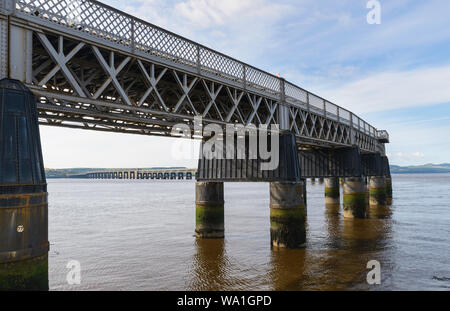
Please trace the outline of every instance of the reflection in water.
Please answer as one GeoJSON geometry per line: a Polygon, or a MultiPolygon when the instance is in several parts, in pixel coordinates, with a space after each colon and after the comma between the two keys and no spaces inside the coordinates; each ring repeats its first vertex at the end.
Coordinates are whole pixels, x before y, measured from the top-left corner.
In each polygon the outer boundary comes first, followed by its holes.
{"type": "Polygon", "coordinates": [[[344,219],[341,206],[325,206],[323,186],[308,184],[308,198],[307,241],[305,248],[300,250],[270,250],[269,193],[266,184],[246,184],[230,183],[226,184],[226,240],[196,240],[193,234],[195,223],[195,182],[179,182],[51,180],[49,185],[52,196],[49,207],[49,233],[52,246],[49,265],[50,289],[75,290],[286,290],[412,290],[449,289],[450,236],[448,224],[450,220],[450,174],[426,176],[396,176],[395,198],[393,207],[369,207],[367,219],[344,219]],[[82,266],[82,284],[76,287],[67,286],[67,262],[72,259],[80,261],[82,266]],[[367,263],[371,260],[380,261],[382,271],[382,284],[378,286],[367,285],[367,263]]]}
{"type": "Polygon", "coordinates": [[[368,209],[367,214],[369,218],[380,219],[390,219],[392,215],[392,210],[391,206],[387,205],[371,205],[368,209]]]}
{"type": "Polygon", "coordinates": [[[227,271],[228,261],[226,257],[224,245],[225,245],[225,239],[199,239],[197,238],[195,242],[197,251],[194,256],[192,264],[193,266],[192,277],[193,279],[189,285],[189,290],[221,290],[229,281],[227,278],[227,271]]]}
{"type": "Polygon", "coordinates": [[[340,204],[330,204],[325,206],[325,221],[327,229],[327,238],[326,247],[332,249],[340,249],[342,244],[341,235],[341,228],[340,224],[341,220],[340,213],[340,204]]]}
{"type": "Polygon", "coordinates": [[[366,267],[369,260],[377,260],[386,264],[390,255],[391,221],[384,219],[344,219],[339,213],[339,206],[327,206],[325,210],[326,230],[326,240],[324,245],[317,250],[313,244],[302,250],[273,250],[271,258],[271,269],[270,273],[271,289],[276,290],[346,290],[357,287],[361,289],[369,289],[366,280],[368,271],[366,267]]]}
{"type": "Polygon", "coordinates": [[[272,250],[271,263],[272,268],[270,272],[271,290],[292,290],[297,288],[300,282],[305,279],[305,263],[307,252],[305,249],[295,250],[277,249],[275,248],[272,250]]]}
{"type": "Polygon", "coordinates": [[[345,248],[354,250],[355,252],[367,250],[370,251],[375,251],[384,249],[390,242],[388,238],[391,232],[391,222],[383,219],[344,219],[343,234],[343,238],[345,242],[345,248]]]}
{"type": "Polygon", "coordinates": [[[326,204],[325,207],[325,214],[328,215],[339,215],[340,213],[340,204],[326,204]]]}

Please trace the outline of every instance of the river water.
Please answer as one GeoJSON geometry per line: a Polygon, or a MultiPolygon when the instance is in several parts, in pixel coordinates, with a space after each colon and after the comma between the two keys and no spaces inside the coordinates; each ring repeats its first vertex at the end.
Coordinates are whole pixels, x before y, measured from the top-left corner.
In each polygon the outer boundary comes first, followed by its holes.
{"type": "Polygon", "coordinates": [[[269,196],[269,183],[225,183],[225,222],[226,238],[222,240],[198,240],[193,236],[195,224],[195,181],[89,180],[49,179],[49,238],[51,245],[49,256],[49,290],[450,290],[450,174],[435,175],[393,175],[394,200],[383,219],[344,220],[342,214],[329,214],[324,205],[324,185],[308,183],[308,207],[307,244],[305,249],[276,251],[270,249],[269,196]],[[371,259],[381,263],[381,285],[369,285],[366,280],[369,270],[366,266],[371,259]],[[79,261],[81,269],[81,284],[69,285],[67,281],[68,262],[72,260],[79,261]]]}

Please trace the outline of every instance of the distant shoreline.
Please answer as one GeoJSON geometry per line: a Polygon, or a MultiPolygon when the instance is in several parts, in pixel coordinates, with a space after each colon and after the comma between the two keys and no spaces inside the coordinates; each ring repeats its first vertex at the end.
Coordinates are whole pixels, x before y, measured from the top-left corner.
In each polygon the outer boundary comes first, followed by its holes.
{"type": "Polygon", "coordinates": [[[445,163],[443,164],[428,164],[417,166],[409,166],[401,167],[403,166],[392,165],[390,166],[391,174],[437,174],[450,173],[450,164],[445,163]]]}
{"type": "MultiPolygon", "coordinates": [[[[391,174],[395,175],[418,174],[443,174],[450,173],[450,164],[428,164],[420,166],[408,166],[404,167],[395,165],[391,165],[390,168],[391,174]]],[[[82,175],[91,172],[114,171],[127,170],[131,170],[133,169],[113,168],[69,168],[65,169],[45,169],[46,178],[51,179],[60,179],[67,178],[74,175],[82,175]]],[[[187,169],[184,167],[156,167],[152,168],[146,168],[134,169],[137,170],[153,170],[176,169],[187,169]]]]}

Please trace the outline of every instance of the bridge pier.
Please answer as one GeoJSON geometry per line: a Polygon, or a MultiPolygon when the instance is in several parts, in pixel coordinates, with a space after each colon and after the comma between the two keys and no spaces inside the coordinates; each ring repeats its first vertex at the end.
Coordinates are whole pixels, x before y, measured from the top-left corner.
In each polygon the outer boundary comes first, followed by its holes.
{"type": "Polygon", "coordinates": [[[196,182],[196,226],[195,233],[198,238],[224,238],[224,182],[196,182]]]}
{"type": "Polygon", "coordinates": [[[392,204],[393,195],[392,184],[392,179],[390,175],[387,177],[385,177],[386,193],[386,202],[388,205],[392,204]]]}
{"type": "Polygon", "coordinates": [[[48,212],[47,185],[45,177],[42,155],[35,97],[20,81],[5,79],[0,81],[0,246],[0,290],[48,290],[48,253],[49,249],[48,234],[48,212]]]}
{"type": "MultiPolygon", "coordinates": [[[[260,158],[252,159],[248,156],[251,152],[242,152],[246,155],[245,159],[230,158],[221,160],[216,157],[203,156],[199,161],[198,170],[196,176],[197,181],[196,192],[196,236],[201,237],[223,237],[223,182],[270,182],[270,219],[271,245],[277,248],[299,248],[303,246],[306,240],[306,230],[305,183],[301,176],[300,163],[294,134],[282,130],[279,137],[279,164],[271,169],[263,170],[263,164],[266,160],[260,158]]],[[[237,147],[232,150],[222,150],[225,155],[227,151],[236,153],[237,147]]],[[[245,140],[250,140],[251,136],[246,134],[245,140]]]]}
{"type": "Polygon", "coordinates": [[[370,178],[369,182],[370,206],[385,206],[387,197],[386,194],[386,186],[385,177],[383,176],[375,176],[370,178]]]}
{"type": "Polygon", "coordinates": [[[327,211],[328,212],[332,214],[336,214],[339,213],[340,205],[340,191],[339,178],[335,177],[331,177],[324,180],[325,184],[325,203],[327,211]]]}
{"type": "Polygon", "coordinates": [[[286,248],[293,249],[302,247],[306,241],[306,210],[305,203],[303,199],[305,186],[304,181],[298,182],[274,182],[270,183],[270,225],[271,245],[276,248],[286,248]]]}
{"type": "Polygon", "coordinates": [[[344,178],[343,186],[344,218],[365,218],[366,212],[366,188],[365,183],[363,177],[353,177],[349,178],[344,178]]]}
{"type": "Polygon", "coordinates": [[[304,178],[302,179],[303,185],[303,194],[302,198],[305,206],[305,210],[307,213],[307,204],[308,206],[307,201],[307,182],[306,178],[304,178]]]}
{"type": "Polygon", "coordinates": [[[366,212],[370,207],[370,198],[369,183],[370,177],[364,176],[364,186],[366,197],[366,212]]]}

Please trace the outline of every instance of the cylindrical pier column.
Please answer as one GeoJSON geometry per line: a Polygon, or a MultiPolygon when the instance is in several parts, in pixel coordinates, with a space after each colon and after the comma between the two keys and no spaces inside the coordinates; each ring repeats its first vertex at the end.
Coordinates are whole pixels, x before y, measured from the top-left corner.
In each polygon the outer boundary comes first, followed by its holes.
{"type": "Polygon", "coordinates": [[[389,175],[389,177],[385,177],[386,193],[386,198],[387,204],[391,204],[392,202],[393,195],[392,184],[392,179],[389,175]]]}
{"type": "Polygon", "coordinates": [[[349,178],[345,178],[343,187],[344,217],[347,218],[365,218],[366,212],[366,189],[364,179],[361,177],[353,177],[349,178]]]}
{"type": "Polygon", "coordinates": [[[303,198],[304,182],[272,182],[270,185],[270,203],[271,243],[272,247],[294,249],[302,247],[306,241],[306,208],[303,198]]]}
{"type": "Polygon", "coordinates": [[[223,182],[196,182],[196,227],[195,231],[198,238],[224,238],[224,186],[223,182]]]}
{"type": "Polygon", "coordinates": [[[370,205],[373,206],[385,206],[386,204],[386,186],[385,177],[383,176],[377,176],[375,177],[370,177],[369,181],[369,185],[370,205]]]}
{"type": "Polygon", "coordinates": [[[329,214],[339,214],[340,208],[340,191],[339,178],[333,177],[331,178],[326,178],[324,182],[325,182],[325,201],[326,213],[329,214]]]}
{"type": "Polygon", "coordinates": [[[330,177],[332,178],[326,178],[325,181],[325,201],[326,205],[339,205],[340,203],[340,190],[339,179],[335,177],[330,177]]]}
{"type": "Polygon", "coordinates": [[[48,290],[48,212],[47,187],[42,156],[35,97],[20,81],[5,79],[0,81],[0,290],[48,290]]]}
{"type": "Polygon", "coordinates": [[[302,197],[305,207],[305,211],[307,211],[307,207],[308,203],[307,198],[307,181],[306,179],[302,179],[303,185],[303,197],[302,197]]]}
{"type": "Polygon", "coordinates": [[[369,177],[364,176],[363,179],[364,177],[364,183],[366,198],[366,212],[368,207],[369,209],[370,205],[370,201],[369,186],[369,177]]]}

